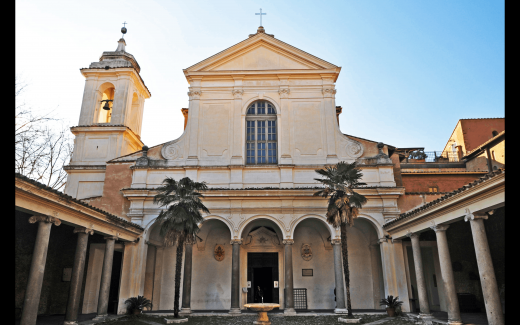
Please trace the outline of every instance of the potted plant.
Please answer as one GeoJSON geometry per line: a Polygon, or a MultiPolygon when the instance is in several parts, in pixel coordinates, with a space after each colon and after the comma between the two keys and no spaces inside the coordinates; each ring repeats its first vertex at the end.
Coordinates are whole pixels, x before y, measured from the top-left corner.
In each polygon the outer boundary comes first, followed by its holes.
{"type": "Polygon", "coordinates": [[[411,152],[409,156],[411,162],[425,162],[426,157],[427,159],[427,154],[422,150],[417,150],[412,152],[411,152]]]}
{"type": "Polygon", "coordinates": [[[153,307],[151,301],[143,296],[138,296],[136,297],[132,297],[126,300],[125,303],[127,305],[127,309],[130,314],[136,315],[140,315],[142,312],[143,308],[148,308],[149,310],[153,307]]]}
{"type": "Polygon", "coordinates": [[[381,299],[380,304],[381,305],[385,305],[387,306],[386,310],[389,317],[395,317],[396,313],[395,312],[397,307],[400,307],[403,303],[402,301],[398,301],[398,296],[395,297],[395,298],[391,295],[390,295],[385,299],[381,299]]]}

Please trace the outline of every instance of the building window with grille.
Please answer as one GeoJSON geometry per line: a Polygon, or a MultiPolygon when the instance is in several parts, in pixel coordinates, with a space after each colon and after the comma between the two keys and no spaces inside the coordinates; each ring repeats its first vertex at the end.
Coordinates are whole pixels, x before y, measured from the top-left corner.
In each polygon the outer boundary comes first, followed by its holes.
{"type": "Polygon", "coordinates": [[[276,113],[274,105],[266,101],[255,101],[248,108],[246,118],[246,164],[277,164],[277,140],[276,113]]]}
{"type": "Polygon", "coordinates": [[[429,192],[432,192],[437,193],[438,191],[438,187],[436,186],[429,186],[429,192]]]}

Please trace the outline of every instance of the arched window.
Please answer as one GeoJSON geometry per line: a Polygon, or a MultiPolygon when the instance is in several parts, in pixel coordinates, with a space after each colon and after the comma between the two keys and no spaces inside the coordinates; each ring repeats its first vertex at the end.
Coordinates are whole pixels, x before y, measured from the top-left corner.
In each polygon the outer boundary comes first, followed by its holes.
{"type": "Polygon", "coordinates": [[[266,101],[255,101],[248,108],[246,118],[246,164],[277,164],[277,139],[276,116],[275,106],[266,101]]]}
{"type": "Polygon", "coordinates": [[[492,130],[492,136],[494,137],[498,135],[498,133],[495,129],[493,132],[492,130]]]}
{"type": "Polygon", "coordinates": [[[110,123],[111,119],[113,102],[104,102],[107,100],[113,100],[114,98],[114,94],[115,90],[113,87],[109,87],[103,92],[102,99],[98,111],[98,116],[97,123],[110,123]],[[108,104],[108,110],[107,110],[102,107],[106,107],[106,104],[108,104]]]}

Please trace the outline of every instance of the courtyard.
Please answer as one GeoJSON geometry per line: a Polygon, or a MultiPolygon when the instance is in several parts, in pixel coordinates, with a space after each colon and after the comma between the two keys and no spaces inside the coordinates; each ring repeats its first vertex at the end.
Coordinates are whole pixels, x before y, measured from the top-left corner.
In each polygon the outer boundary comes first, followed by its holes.
{"type": "MultiPolygon", "coordinates": [[[[285,316],[276,313],[268,315],[272,325],[283,324],[291,325],[338,324],[343,324],[338,321],[338,317],[346,318],[346,316],[332,315],[321,315],[315,314],[315,316],[285,316]]],[[[191,316],[186,324],[228,325],[234,325],[251,324],[258,318],[253,314],[238,316],[227,316],[223,315],[213,316],[191,316]]],[[[170,319],[174,316],[152,316],[147,314],[139,316],[126,316],[110,320],[101,324],[120,325],[118,324],[135,325],[148,325],[167,324],[165,319],[170,319]]],[[[386,314],[365,314],[361,315],[355,315],[355,318],[361,318],[361,324],[379,324],[398,325],[413,324],[415,323],[406,316],[389,318],[386,314]]]]}
{"type": "MultiPolygon", "coordinates": [[[[78,323],[82,325],[93,325],[97,324],[118,325],[148,325],[167,324],[165,319],[173,319],[172,313],[167,312],[146,312],[141,316],[109,314],[109,317],[103,322],[92,320],[97,314],[83,314],[78,316],[78,323]]],[[[301,325],[322,324],[326,325],[337,324],[344,324],[337,319],[347,317],[327,312],[319,312],[315,313],[312,311],[301,313],[296,316],[284,316],[282,312],[278,311],[269,314],[269,318],[273,325],[283,324],[292,325],[301,325]]],[[[248,311],[240,315],[232,316],[228,314],[215,312],[197,312],[188,317],[188,322],[182,324],[233,325],[252,324],[256,317],[255,313],[248,311]]],[[[416,324],[410,316],[417,316],[417,314],[410,314],[406,312],[404,316],[396,317],[388,317],[386,313],[382,312],[363,311],[358,313],[354,312],[354,318],[361,318],[360,324],[381,325],[401,325],[416,324]]],[[[485,313],[461,313],[463,323],[467,325],[489,325],[485,313]]],[[[63,325],[64,315],[53,315],[43,316],[39,316],[35,325],[63,325]]],[[[433,324],[447,324],[448,317],[446,312],[432,312],[434,317],[433,324]]],[[[19,325],[19,319],[14,324],[19,325]]]]}

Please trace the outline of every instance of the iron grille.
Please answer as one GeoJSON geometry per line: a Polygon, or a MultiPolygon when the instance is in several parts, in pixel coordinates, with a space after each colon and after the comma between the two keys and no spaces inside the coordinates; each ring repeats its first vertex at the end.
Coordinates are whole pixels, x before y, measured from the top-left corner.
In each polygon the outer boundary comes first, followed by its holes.
{"type": "Polygon", "coordinates": [[[307,289],[305,288],[294,288],[294,309],[297,310],[307,310],[307,289]]]}

